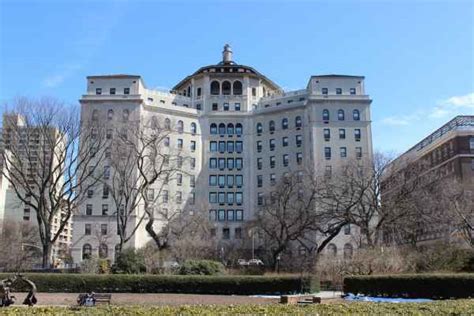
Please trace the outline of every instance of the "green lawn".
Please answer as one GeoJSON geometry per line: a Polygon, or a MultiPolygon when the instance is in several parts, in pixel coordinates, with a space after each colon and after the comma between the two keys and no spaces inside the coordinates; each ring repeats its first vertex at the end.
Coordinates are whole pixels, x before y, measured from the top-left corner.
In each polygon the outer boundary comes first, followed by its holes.
{"type": "Polygon", "coordinates": [[[129,306],[125,307],[119,306],[107,306],[88,308],[36,307],[32,308],[20,307],[16,307],[0,309],[0,315],[100,315],[158,315],[162,316],[175,315],[293,315],[346,315],[350,314],[379,315],[468,315],[474,314],[474,299],[469,300],[456,300],[438,301],[430,303],[369,303],[359,302],[332,304],[325,304],[305,306],[277,305],[247,305],[225,306],[219,305],[197,306],[161,306],[151,307],[129,306]]]}

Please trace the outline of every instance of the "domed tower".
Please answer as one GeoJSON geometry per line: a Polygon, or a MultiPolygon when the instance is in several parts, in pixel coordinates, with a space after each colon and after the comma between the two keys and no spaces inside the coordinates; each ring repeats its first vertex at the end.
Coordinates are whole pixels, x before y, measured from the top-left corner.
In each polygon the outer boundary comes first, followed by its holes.
{"type": "Polygon", "coordinates": [[[225,65],[235,64],[232,60],[232,55],[233,53],[231,48],[229,44],[225,44],[223,52],[222,51],[223,58],[222,62],[219,64],[227,64],[225,65]]]}

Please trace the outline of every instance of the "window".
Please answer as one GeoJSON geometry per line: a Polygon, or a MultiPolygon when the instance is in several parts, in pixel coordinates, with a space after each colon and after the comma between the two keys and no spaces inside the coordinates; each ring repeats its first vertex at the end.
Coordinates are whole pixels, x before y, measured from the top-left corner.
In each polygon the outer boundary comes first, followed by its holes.
{"type": "Polygon", "coordinates": [[[296,145],[297,147],[301,147],[302,143],[302,135],[296,135],[296,145]]]}
{"type": "Polygon", "coordinates": [[[234,125],[232,123],[228,123],[230,124],[227,124],[227,134],[229,135],[233,135],[234,133],[234,125]]]}
{"type": "Polygon", "coordinates": [[[102,216],[108,216],[108,204],[102,204],[102,216]]]}
{"type": "Polygon", "coordinates": [[[356,147],[356,157],[357,159],[361,159],[362,157],[362,147],[356,147]]]}
{"type": "Polygon", "coordinates": [[[322,93],[323,95],[327,95],[328,93],[328,88],[322,88],[322,93]]]}
{"type": "Polygon", "coordinates": [[[470,150],[474,150],[474,137],[471,137],[469,141],[469,144],[470,150]]]}
{"type": "Polygon", "coordinates": [[[209,195],[209,203],[214,204],[218,203],[217,202],[217,193],[215,192],[210,192],[209,195]]]}
{"type": "Polygon", "coordinates": [[[299,129],[302,127],[302,120],[300,116],[297,116],[295,119],[295,126],[298,130],[299,129]]]}
{"type": "Polygon", "coordinates": [[[230,171],[231,170],[234,168],[234,158],[227,158],[227,167],[230,171]]]}
{"type": "Polygon", "coordinates": [[[225,193],[223,192],[219,192],[218,195],[218,200],[219,204],[223,205],[224,203],[225,205],[225,193]]]}
{"type": "Polygon", "coordinates": [[[162,201],[164,203],[168,203],[169,195],[167,190],[163,190],[162,201]]]}
{"type": "Polygon", "coordinates": [[[218,104],[217,103],[213,103],[212,106],[212,110],[214,111],[218,111],[218,104]]]}
{"type": "Polygon", "coordinates": [[[336,88],[336,93],[337,95],[341,95],[342,93],[342,89],[340,88],[336,88]]]}
{"type": "Polygon", "coordinates": [[[177,204],[181,204],[182,202],[182,193],[183,192],[180,191],[176,192],[176,202],[177,204]]]}
{"type": "Polygon", "coordinates": [[[359,110],[355,109],[354,111],[353,109],[353,120],[355,121],[359,121],[360,119],[360,114],[359,110]]]}
{"type": "Polygon", "coordinates": [[[227,220],[230,221],[234,221],[235,219],[234,214],[234,210],[230,209],[228,210],[227,211],[227,220]]]}
{"type": "Polygon", "coordinates": [[[262,158],[257,158],[257,169],[260,170],[262,169],[262,158]]]}
{"type": "Polygon", "coordinates": [[[327,251],[330,256],[335,257],[337,256],[337,246],[334,244],[332,243],[327,246],[327,251]]]}
{"type": "Polygon", "coordinates": [[[322,113],[322,117],[323,121],[329,121],[330,117],[329,110],[325,109],[324,109],[322,113]]]}
{"type": "Polygon", "coordinates": [[[257,134],[261,134],[263,131],[263,125],[261,123],[257,123],[256,128],[257,134]]]}
{"type": "Polygon", "coordinates": [[[327,160],[331,159],[331,148],[329,147],[325,147],[324,149],[325,159],[327,160]]]}
{"type": "Polygon", "coordinates": [[[345,129],[339,129],[339,139],[344,139],[346,138],[345,129]]]}
{"type": "Polygon", "coordinates": [[[99,116],[99,111],[96,109],[95,108],[92,112],[92,121],[97,121],[99,116]]]}
{"type": "Polygon", "coordinates": [[[273,187],[276,183],[276,176],[273,172],[271,175],[270,173],[270,183],[273,187]]]}
{"type": "Polygon", "coordinates": [[[219,95],[220,93],[220,85],[218,81],[212,81],[210,87],[211,95],[219,95]]]}
{"type": "Polygon", "coordinates": [[[101,235],[107,235],[108,231],[108,225],[106,224],[101,224],[100,228],[101,230],[101,235]]]}
{"type": "Polygon", "coordinates": [[[269,130],[272,134],[275,130],[275,123],[273,120],[269,122],[269,130]]]}
{"type": "Polygon", "coordinates": [[[272,156],[269,158],[270,162],[270,167],[273,168],[275,167],[275,158],[276,157],[272,156]]]}
{"type": "Polygon", "coordinates": [[[282,119],[282,129],[288,129],[288,120],[289,119],[286,118],[282,119]]]}
{"type": "Polygon", "coordinates": [[[214,169],[217,168],[217,158],[210,158],[209,163],[209,167],[210,169],[214,169]]]}
{"type": "Polygon", "coordinates": [[[329,178],[332,176],[332,166],[326,166],[325,169],[325,176],[329,178]]]}
{"type": "Polygon", "coordinates": [[[109,121],[113,119],[114,111],[111,109],[109,109],[107,113],[107,118],[109,121]]]}
{"type": "Polygon", "coordinates": [[[218,178],[218,184],[220,188],[224,188],[225,186],[225,182],[226,178],[225,175],[219,175],[218,178]]]}
{"type": "Polygon", "coordinates": [[[344,110],[340,109],[338,111],[338,120],[341,121],[345,119],[344,110]]]}
{"type": "Polygon", "coordinates": [[[213,134],[217,134],[217,125],[214,123],[213,122],[210,126],[210,134],[215,135],[213,134]]]}
{"type": "Polygon", "coordinates": [[[91,258],[92,254],[92,246],[89,244],[84,244],[82,250],[82,259],[85,260],[91,258]]]}
{"type": "Polygon", "coordinates": [[[182,149],[183,147],[183,139],[177,139],[177,147],[178,149],[182,149]]]}
{"type": "Polygon", "coordinates": [[[107,199],[109,195],[109,188],[105,183],[103,186],[103,194],[102,198],[105,199],[107,199]]]}
{"type": "Polygon", "coordinates": [[[227,152],[229,153],[233,153],[234,151],[234,142],[232,141],[227,141],[227,152]]]}
{"type": "Polygon", "coordinates": [[[224,103],[223,106],[223,110],[225,111],[229,111],[229,103],[224,103]]]}
{"type": "Polygon", "coordinates": [[[298,153],[296,154],[297,164],[300,165],[301,165],[303,160],[303,156],[302,153],[298,153]]]}
{"type": "Polygon", "coordinates": [[[110,166],[104,166],[103,174],[103,178],[106,180],[110,178],[110,166]]]}
{"type": "Polygon", "coordinates": [[[241,175],[236,175],[235,178],[235,183],[237,187],[237,188],[241,188],[243,185],[243,176],[241,175]]]}
{"type": "Polygon", "coordinates": [[[242,158],[236,158],[235,161],[235,165],[237,170],[241,170],[243,166],[243,162],[242,158]]]}
{"type": "Polygon", "coordinates": [[[165,137],[164,140],[164,145],[165,147],[169,147],[170,143],[170,138],[169,137],[165,137]]]}
{"type": "Polygon", "coordinates": [[[359,129],[355,129],[354,132],[355,141],[360,141],[361,139],[361,130],[359,129]]]}
{"type": "Polygon", "coordinates": [[[340,157],[343,158],[347,157],[347,151],[346,147],[340,147],[340,157]]]}
{"type": "MultiPolygon", "coordinates": [[[[227,204],[229,205],[233,205],[234,203],[234,193],[232,192],[227,192],[227,204]]],[[[228,220],[233,220],[233,218],[231,219],[228,218],[228,220]]]]}
{"type": "Polygon", "coordinates": [[[236,221],[243,221],[243,210],[235,210],[235,217],[236,221]]]}
{"type": "Polygon", "coordinates": [[[125,109],[124,111],[123,109],[122,118],[124,122],[125,122],[129,120],[129,110],[125,109]]]}
{"type": "Polygon", "coordinates": [[[353,248],[351,244],[350,243],[346,243],[344,246],[343,253],[344,259],[351,259],[353,255],[353,248]]]}
{"type": "Polygon", "coordinates": [[[241,104],[239,103],[235,103],[234,106],[235,111],[241,111],[241,104]]]}
{"type": "Polygon", "coordinates": [[[224,81],[222,84],[222,94],[225,95],[230,95],[231,93],[231,83],[228,81],[224,81]]]}
{"type": "Polygon", "coordinates": [[[220,123],[219,126],[219,134],[222,135],[220,136],[225,135],[226,131],[226,127],[224,123],[220,123]]]}
{"type": "Polygon", "coordinates": [[[223,228],[223,239],[226,240],[230,239],[230,229],[228,228],[223,228]]]}
{"type": "Polygon", "coordinates": [[[203,90],[199,87],[198,89],[197,87],[197,96],[200,97],[201,95],[201,91],[203,90]]]}
{"type": "Polygon", "coordinates": [[[190,161],[190,165],[191,169],[194,169],[196,166],[196,160],[195,158],[191,158],[190,161]]]}
{"type": "Polygon", "coordinates": [[[288,145],[288,137],[283,137],[282,140],[282,145],[283,147],[287,147],[288,145]]]}
{"type": "Polygon", "coordinates": [[[87,204],[86,207],[86,215],[90,215],[88,216],[92,215],[92,212],[93,208],[92,204],[87,204]]]}
{"type": "Polygon", "coordinates": [[[177,123],[177,130],[179,133],[183,133],[184,128],[184,124],[183,121],[179,120],[177,123]]]}
{"type": "Polygon", "coordinates": [[[85,229],[84,234],[87,235],[91,235],[91,229],[92,231],[91,224],[85,224],[85,228],[84,226],[85,229]]]}
{"type": "Polygon", "coordinates": [[[210,144],[210,152],[217,152],[217,142],[215,141],[211,141],[210,144]]]}
{"type": "Polygon", "coordinates": [[[275,139],[270,139],[269,141],[269,145],[270,151],[274,151],[275,149],[275,139]]]}
{"type": "Polygon", "coordinates": [[[116,93],[116,88],[110,88],[110,95],[115,95],[116,93]]]}
{"type": "Polygon", "coordinates": [[[170,130],[171,126],[171,123],[169,118],[166,118],[165,121],[165,128],[166,130],[170,130]]]}
{"type": "Polygon", "coordinates": [[[241,153],[243,150],[243,142],[241,141],[236,141],[235,144],[235,149],[237,153],[241,153]]]}
{"type": "Polygon", "coordinates": [[[233,84],[233,94],[236,95],[242,95],[242,83],[239,81],[234,81],[233,84]]]}
{"type": "Polygon", "coordinates": [[[196,134],[197,130],[197,126],[196,123],[192,122],[194,123],[191,123],[191,132],[193,135],[196,134]]]}
{"type": "Polygon", "coordinates": [[[325,141],[329,141],[330,139],[330,129],[326,128],[325,130],[324,128],[323,134],[324,132],[324,137],[325,141]]]}
{"type": "Polygon", "coordinates": [[[257,141],[256,144],[257,148],[257,152],[259,152],[259,154],[262,150],[262,141],[257,141]]]}
{"type": "Polygon", "coordinates": [[[351,233],[351,228],[350,224],[348,224],[344,226],[344,234],[346,235],[350,235],[351,233]]]}
{"type": "Polygon", "coordinates": [[[227,186],[228,188],[232,188],[234,185],[234,176],[232,175],[227,175],[227,186]]]}
{"type": "Polygon", "coordinates": [[[217,219],[217,211],[212,209],[210,210],[209,211],[209,220],[212,221],[216,221],[217,219]]]}
{"type": "Polygon", "coordinates": [[[243,129],[242,124],[238,123],[237,123],[235,127],[235,132],[238,137],[240,137],[242,135],[243,131],[243,129]]]}
{"type": "Polygon", "coordinates": [[[124,94],[126,95],[130,94],[130,88],[124,88],[124,94]]]}
{"type": "Polygon", "coordinates": [[[255,87],[253,88],[252,89],[252,96],[255,97],[257,93],[257,91],[255,87]]]}
{"type": "Polygon", "coordinates": [[[201,110],[201,104],[196,104],[196,108],[197,110],[201,110]]]}
{"type": "Polygon", "coordinates": [[[257,195],[257,205],[261,206],[262,204],[263,206],[263,193],[259,192],[257,195]]]}
{"type": "Polygon", "coordinates": [[[289,158],[288,154],[284,154],[286,155],[283,155],[283,166],[286,167],[289,165],[289,158]]]}
{"type": "Polygon", "coordinates": [[[241,205],[243,202],[243,193],[241,192],[236,192],[235,195],[235,201],[237,205],[241,205]]]}
{"type": "Polygon", "coordinates": [[[242,239],[242,230],[239,226],[238,228],[235,228],[234,235],[235,239],[242,239]]]}
{"type": "Polygon", "coordinates": [[[354,88],[350,88],[350,93],[351,95],[355,95],[356,93],[356,89],[354,88]]]}
{"type": "Polygon", "coordinates": [[[191,141],[190,144],[190,149],[193,153],[196,149],[196,141],[191,141]]]}
{"type": "Polygon", "coordinates": [[[217,176],[215,175],[210,175],[209,178],[209,186],[216,186],[217,184],[217,176]]]}
{"type": "Polygon", "coordinates": [[[226,149],[226,142],[224,141],[219,141],[219,152],[221,153],[225,153],[226,149]]]}
{"type": "Polygon", "coordinates": [[[176,179],[178,187],[179,186],[183,185],[182,184],[182,174],[180,173],[178,173],[176,179]]]}
{"type": "Polygon", "coordinates": [[[263,176],[261,175],[257,175],[257,187],[262,187],[263,185],[263,176]]]}

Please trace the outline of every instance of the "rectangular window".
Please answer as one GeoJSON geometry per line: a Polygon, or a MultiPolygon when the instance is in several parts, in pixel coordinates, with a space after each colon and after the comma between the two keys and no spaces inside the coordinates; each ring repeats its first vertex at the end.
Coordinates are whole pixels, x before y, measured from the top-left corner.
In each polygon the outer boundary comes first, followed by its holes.
{"type": "Polygon", "coordinates": [[[234,176],[232,175],[227,175],[227,186],[228,188],[232,188],[234,185],[234,176]]]}
{"type": "Polygon", "coordinates": [[[227,192],[227,204],[229,205],[233,205],[234,203],[234,193],[232,192],[227,192]]]}
{"type": "Polygon", "coordinates": [[[176,179],[177,185],[180,186],[182,185],[182,174],[178,173],[176,179]]]}
{"type": "Polygon", "coordinates": [[[182,202],[182,192],[180,191],[179,190],[176,194],[176,202],[177,204],[181,204],[182,202]]]}
{"type": "Polygon", "coordinates": [[[336,93],[337,95],[341,95],[342,93],[342,88],[336,88],[336,93]]]}
{"type": "Polygon", "coordinates": [[[218,220],[221,221],[225,221],[225,210],[223,209],[219,209],[218,212],[218,220]]]}
{"type": "Polygon", "coordinates": [[[362,147],[356,147],[356,157],[357,159],[361,159],[362,157],[362,147]]]}
{"type": "Polygon", "coordinates": [[[289,157],[286,153],[284,156],[283,154],[283,166],[286,167],[289,165],[289,157]]]}
{"type": "Polygon", "coordinates": [[[243,202],[243,193],[241,192],[236,192],[235,195],[235,201],[237,205],[241,205],[243,202]]]}
{"type": "Polygon", "coordinates": [[[101,95],[102,93],[102,89],[100,88],[96,88],[96,95],[101,95]]]}
{"type": "Polygon", "coordinates": [[[272,156],[268,159],[270,159],[270,167],[273,168],[275,167],[275,158],[276,157],[272,156]]]}
{"type": "Polygon", "coordinates": [[[190,177],[190,187],[195,187],[195,177],[196,176],[192,175],[190,177]]]}
{"type": "Polygon", "coordinates": [[[148,189],[146,193],[146,194],[148,201],[153,201],[154,199],[154,189],[148,189]]]}
{"type": "Polygon", "coordinates": [[[236,175],[235,178],[235,183],[237,187],[237,188],[241,188],[243,185],[243,176],[241,175],[236,175]]]}
{"type": "Polygon", "coordinates": [[[217,202],[217,193],[215,192],[210,192],[209,195],[209,203],[214,204],[218,203],[217,202]]]}
{"type": "Polygon", "coordinates": [[[322,93],[323,95],[327,95],[328,93],[328,88],[322,88],[322,93]]]}
{"type": "Polygon", "coordinates": [[[361,130],[359,129],[355,129],[354,132],[355,141],[360,141],[361,139],[361,130]]]}
{"type": "Polygon", "coordinates": [[[329,141],[330,139],[330,129],[326,128],[325,130],[324,128],[324,137],[325,141],[329,141]]]}
{"type": "Polygon", "coordinates": [[[236,210],[235,213],[235,217],[236,221],[243,221],[243,210],[236,210]]]}
{"type": "Polygon", "coordinates": [[[344,234],[346,235],[350,235],[351,233],[351,228],[350,224],[348,224],[344,226],[344,234]]]}
{"type": "Polygon", "coordinates": [[[210,175],[209,178],[209,186],[216,186],[217,184],[217,176],[215,175],[210,175]]]}
{"type": "Polygon", "coordinates": [[[347,155],[347,151],[346,147],[340,147],[340,156],[341,158],[345,158],[347,155]]]}
{"type": "Polygon", "coordinates": [[[177,142],[177,147],[178,149],[182,149],[183,147],[183,139],[178,139],[177,142]]]}
{"type": "Polygon", "coordinates": [[[339,139],[345,139],[345,129],[339,129],[339,139]]]}
{"type": "Polygon", "coordinates": [[[356,93],[356,89],[354,88],[350,88],[350,93],[351,95],[355,95],[356,93]]]}
{"type": "Polygon", "coordinates": [[[257,195],[257,205],[262,206],[263,204],[263,193],[259,192],[257,195]]]}
{"type": "Polygon", "coordinates": [[[225,111],[229,111],[229,103],[224,103],[223,106],[223,110],[225,111]]]}
{"type": "Polygon", "coordinates": [[[220,188],[224,188],[225,187],[225,183],[226,177],[225,175],[219,175],[218,178],[218,184],[220,188]]]}
{"type": "Polygon", "coordinates": [[[91,224],[85,224],[85,230],[84,234],[87,235],[91,235],[91,224]]]}
{"type": "Polygon", "coordinates": [[[324,150],[325,158],[326,160],[330,160],[331,158],[331,148],[329,147],[325,147],[324,150]]]}
{"type": "Polygon", "coordinates": [[[196,165],[196,160],[195,158],[191,158],[190,161],[190,165],[191,169],[195,169],[196,165]]]}
{"type": "Polygon", "coordinates": [[[92,198],[93,196],[94,191],[91,189],[90,188],[87,192],[87,196],[88,198],[92,198]]]}
{"type": "Polygon", "coordinates": [[[102,207],[102,216],[108,216],[108,204],[103,204],[102,207]]]}
{"type": "Polygon", "coordinates": [[[210,158],[209,163],[209,168],[212,169],[216,169],[217,167],[217,158],[210,158]]]}
{"type": "Polygon", "coordinates": [[[108,225],[106,224],[101,224],[101,235],[107,235],[108,233],[108,225]]]}
{"type": "Polygon", "coordinates": [[[287,147],[288,145],[288,137],[283,137],[282,140],[282,145],[283,147],[287,147]]]}
{"type": "Polygon", "coordinates": [[[190,144],[190,148],[191,152],[194,152],[196,149],[196,141],[191,141],[190,144]]]}
{"type": "Polygon", "coordinates": [[[212,110],[214,111],[218,111],[218,104],[217,103],[213,103],[212,106],[212,110]]]}
{"type": "Polygon", "coordinates": [[[301,165],[303,160],[303,156],[302,153],[297,153],[296,156],[297,164],[300,165],[301,165]]]}
{"type": "Polygon", "coordinates": [[[163,190],[162,201],[164,203],[168,203],[168,195],[169,197],[168,192],[167,190],[163,190]]]}
{"type": "Polygon", "coordinates": [[[226,159],[224,158],[219,158],[218,161],[219,168],[220,170],[224,170],[226,166],[226,159]]]}
{"type": "Polygon", "coordinates": [[[236,141],[235,144],[235,149],[237,153],[241,153],[243,150],[243,142],[241,141],[236,141]]]}
{"type": "Polygon", "coordinates": [[[110,95],[115,95],[116,93],[116,88],[110,88],[110,95]]]}
{"type": "Polygon", "coordinates": [[[228,228],[223,228],[223,239],[226,240],[230,239],[230,229],[228,228]]]}
{"type": "Polygon", "coordinates": [[[107,129],[106,132],[106,139],[110,140],[111,139],[113,138],[113,130],[111,129],[107,129]]]}
{"type": "Polygon", "coordinates": [[[296,145],[297,147],[301,147],[302,145],[302,135],[296,135],[296,145]]]}
{"type": "Polygon", "coordinates": [[[227,141],[227,152],[229,153],[233,153],[234,151],[234,142],[232,141],[227,141]]]}
{"type": "Polygon", "coordinates": [[[270,151],[274,151],[275,149],[275,139],[270,139],[269,141],[269,145],[270,151]]]}
{"type": "Polygon", "coordinates": [[[197,110],[201,110],[202,108],[201,109],[201,104],[196,104],[196,108],[197,110]]]}
{"type": "Polygon", "coordinates": [[[236,158],[235,161],[235,165],[237,170],[241,170],[243,167],[243,162],[242,158],[236,158]]]}
{"type": "Polygon", "coordinates": [[[276,176],[273,172],[271,175],[270,173],[270,183],[272,186],[276,184],[276,176]]]}
{"type": "Polygon", "coordinates": [[[92,212],[93,208],[92,204],[87,204],[86,207],[86,215],[90,216],[91,214],[92,216],[92,212]]]}
{"type": "Polygon", "coordinates": [[[216,221],[217,219],[217,211],[213,209],[209,210],[209,220],[212,221],[216,221]]]}
{"type": "Polygon", "coordinates": [[[235,232],[234,235],[235,239],[242,239],[242,230],[239,226],[238,228],[235,228],[235,232]]]}
{"type": "Polygon", "coordinates": [[[226,142],[224,141],[219,141],[219,152],[221,153],[225,153],[226,149],[226,142]]]}
{"type": "Polygon", "coordinates": [[[233,221],[235,220],[234,211],[235,210],[230,209],[228,210],[227,211],[227,220],[229,221],[233,221]]]}
{"type": "Polygon", "coordinates": [[[130,94],[130,88],[124,88],[124,94],[126,95],[130,94]]]}
{"type": "Polygon", "coordinates": [[[259,154],[262,150],[262,141],[257,141],[257,152],[259,152],[259,154]]]}
{"type": "Polygon", "coordinates": [[[330,178],[332,175],[332,166],[326,166],[325,169],[325,176],[330,178]]]}
{"type": "Polygon", "coordinates": [[[241,104],[240,103],[236,103],[234,105],[235,107],[235,111],[240,111],[241,109],[241,104]]]}
{"type": "Polygon", "coordinates": [[[257,169],[260,170],[262,169],[262,158],[257,158],[257,169]]]}
{"type": "Polygon", "coordinates": [[[257,178],[257,187],[262,187],[263,185],[263,177],[262,175],[258,175],[257,178]]]}
{"type": "Polygon", "coordinates": [[[220,205],[226,204],[225,203],[225,193],[223,192],[219,192],[218,195],[218,201],[220,205]]]}
{"type": "Polygon", "coordinates": [[[217,142],[215,141],[211,141],[210,144],[210,152],[217,152],[217,142]]]}
{"type": "Polygon", "coordinates": [[[105,199],[107,199],[109,196],[109,188],[108,186],[104,184],[103,189],[103,194],[102,198],[105,199]]]}
{"type": "Polygon", "coordinates": [[[233,170],[234,166],[234,158],[227,158],[227,167],[229,170],[233,170]]]}

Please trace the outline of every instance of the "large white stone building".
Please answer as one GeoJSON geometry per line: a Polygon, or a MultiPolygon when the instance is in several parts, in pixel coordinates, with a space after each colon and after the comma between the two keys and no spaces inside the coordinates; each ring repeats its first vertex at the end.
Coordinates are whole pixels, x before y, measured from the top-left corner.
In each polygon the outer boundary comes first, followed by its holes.
{"type": "MultiPolygon", "coordinates": [[[[231,48],[226,44],[221,62],[201,68],[178,83],[170,93],[148,89],[140,76],[124,75],[87,76],[87,90],[80,100],[82,108],[82,120],[99,120],[105,124],[135,122],[143,124],[152,120],[178,127],[170,137],[170,146],[183,151],[192,158],[185,167],[187,171],[181,183],[170,183],[161,200],[171,208],[187,211],[206,211],[215,226],[216,237],[222,239],[239,239],[243,237],[242,227],[245,222],[253,219],[265,189],[272,185],[286,172],[310,169],[326,174],[349,159],[371,159],[372,147],[370,110],[371,99],[365,93],[364,76],[326,75],[312,76],[304,89],[293,91],[284,91],[275,83],[251,67],[233,62],[231,48]]],[[[115,219],[108,211],[111,198],[95,192],[84,204],[79,206],[79,214],[74,217],[74,231],[72,252],[75,262],[80,262],[86,254],[97,254],[101,248],[101,256],[113,259],[118,241],[115,219]],[[102,247],[96,234],[108,236],[102,247]]],[[[140,228],[127,246],[140,247],[150,240],[145,230],[140,228]]],[[[329,249],[342,249],[351,239],[351,234],[347,229],[329,249]]]]}

